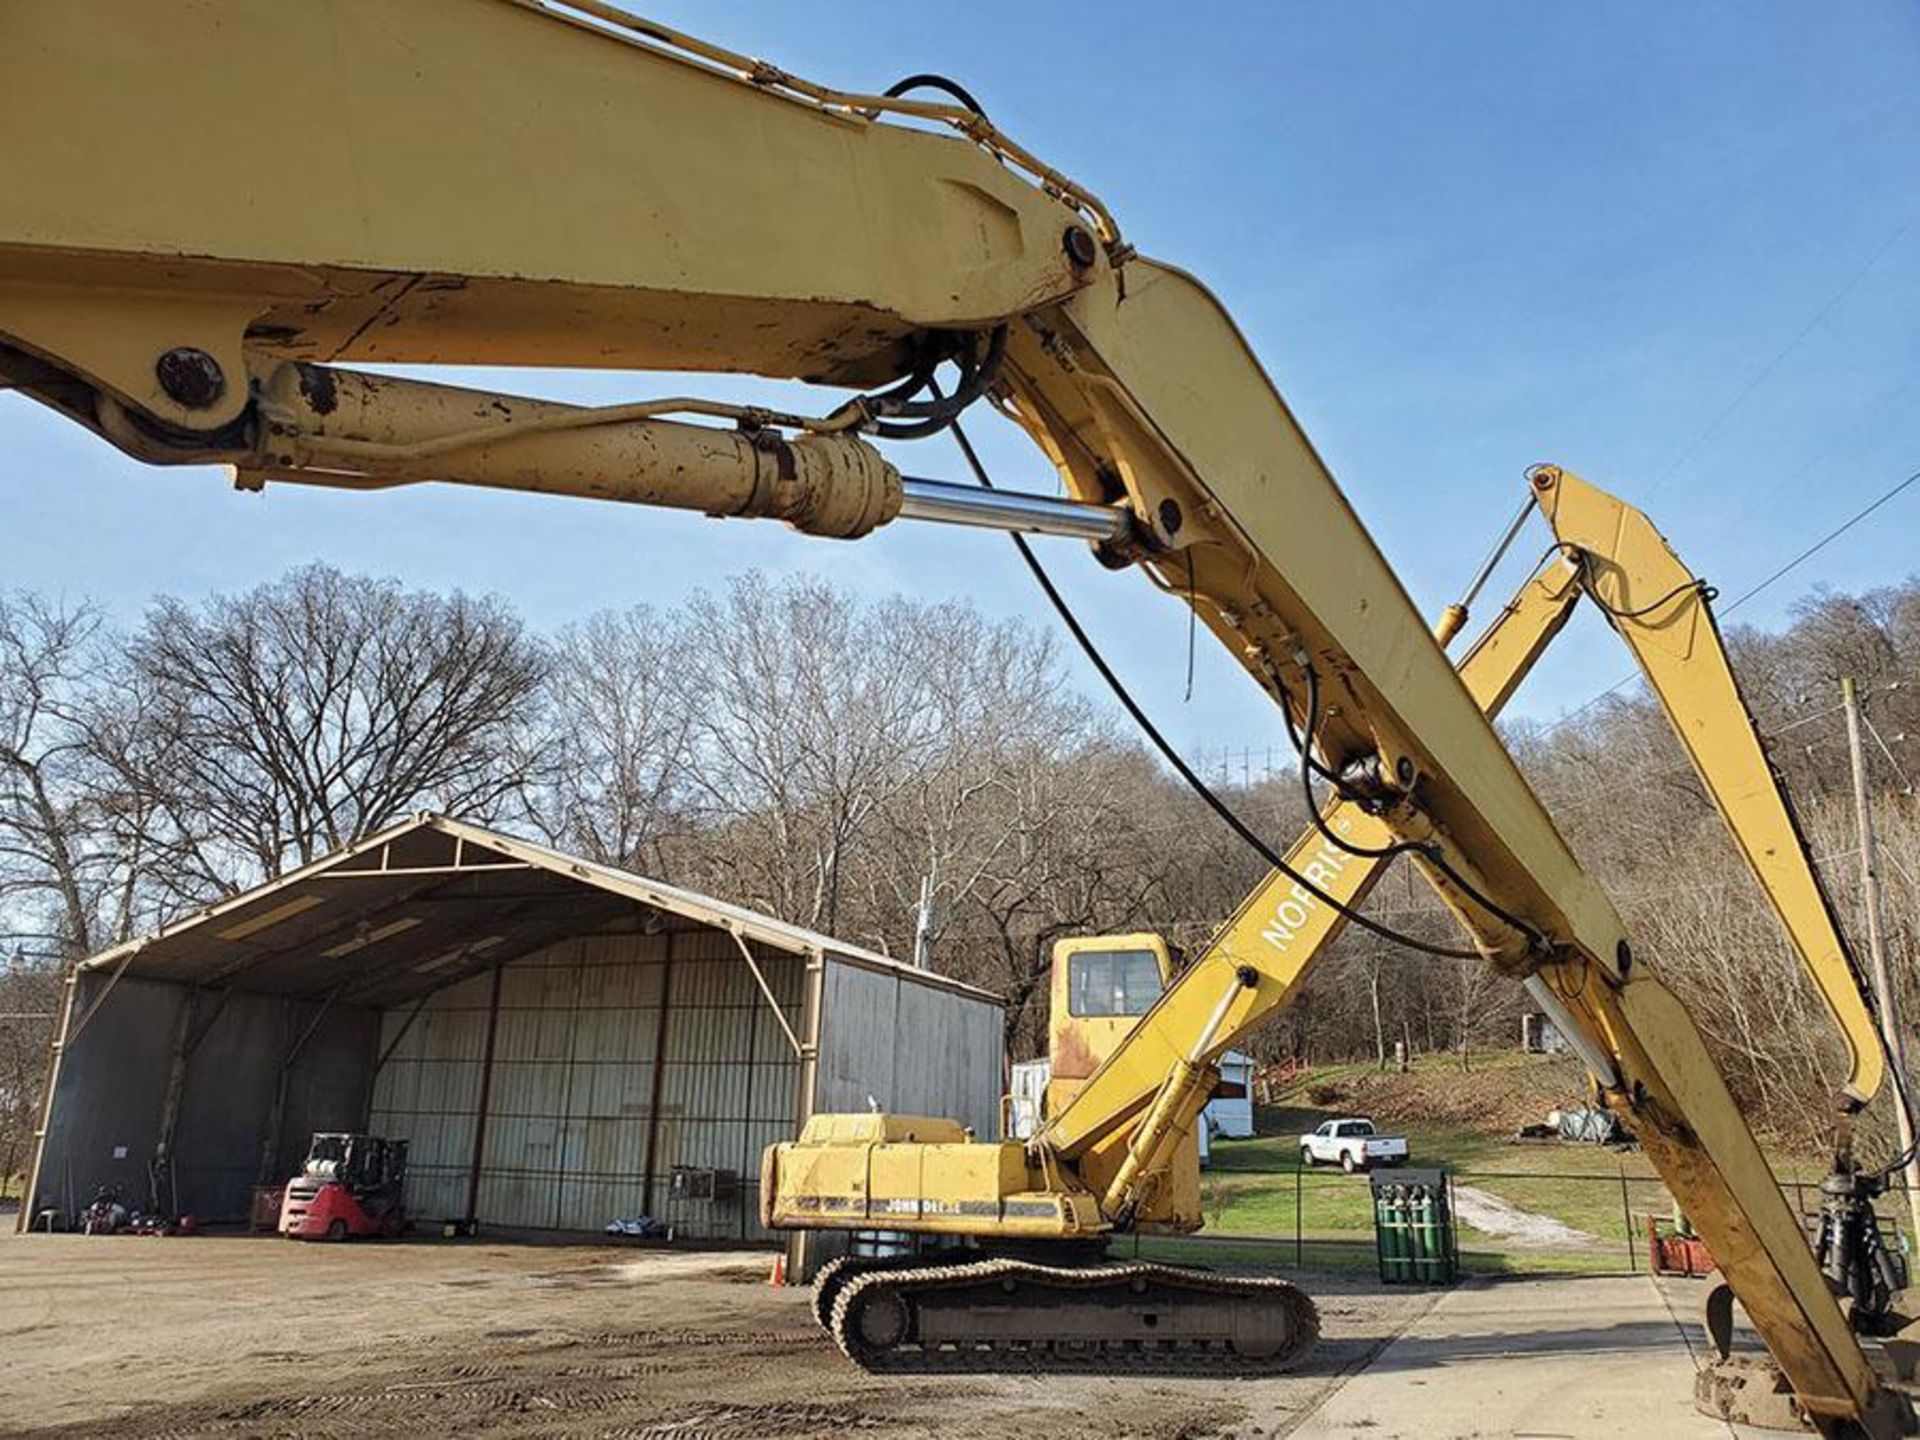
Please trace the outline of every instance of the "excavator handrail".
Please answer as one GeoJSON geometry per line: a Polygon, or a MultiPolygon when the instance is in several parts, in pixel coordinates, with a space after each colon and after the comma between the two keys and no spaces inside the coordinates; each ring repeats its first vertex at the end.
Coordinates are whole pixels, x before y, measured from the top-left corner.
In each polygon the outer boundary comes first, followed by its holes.
{"type": "MultiPolygon", "coordinates": [[[[954,127],[990,153],[1028,174],[1048,192],[1081,212],[1093,223],[1116,264],[1125,260],[1118,220],[1093,193],[1042,161],[995,126],[977,106],[908,99],[901,95],[849,92],[813,82],[766,61],[736,52],[598,0],[568,0],[567,7],[613,27],[632,43],[653,43],[689,63],[701,63],[712,72],[771,91],[791,95],[831,112],[870,119],[883,114],[938,121],[954,127]]],[[[566,24],[581,21],[545,0],[507,0],[536,9],[566,24]]]]}

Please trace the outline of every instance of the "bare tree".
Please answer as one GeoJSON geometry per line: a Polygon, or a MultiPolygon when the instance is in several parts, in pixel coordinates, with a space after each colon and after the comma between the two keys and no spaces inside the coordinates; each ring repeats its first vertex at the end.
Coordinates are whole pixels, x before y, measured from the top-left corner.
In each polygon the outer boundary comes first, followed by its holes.
{"type": "Polygon", "coordinates": [[[0,1193],[7,1189],[32,1146],[65,969],[131,923],[127,911],[115,912],[114,898],[125,893],[138,868],[138,856],[117,850],[99,802],[98,776],[90,753],[93,676],[105,641],[98,613],[89,606],[63,606],[30,594],[0,594],[0,1193]]]}
{"type": "Polygon", "coordinates": [[[665,843],[684,826],[695,703],[680,675],[689,648],[682,621],[642,606],[620,614],[603,613],[559,633],[548,682],[545,726],[531,734],[521,768],[521,794],[530,817],[549,842],[599,860],[663,876],[669,867],[665,843]]]}
{"type": "Polygon", "coordinates": [[[11,915],[16,935],[71,961],[97,948],[101,900],[121,859],[100,844],[99,818],[92,805],[89,704],[90,679],[100,660],[101,618],[90,606],[66,607],[29,594],[0,595],[0,921],[11,915]]]}
{"type": "Polygon", "coordinates": [[[1061,674],[1057,649],[1048,636],[1012,621],[989,625],[971,610],[944,607],[932,618],[944,637],[937,664],[926,667],[923,679],[931,705],[937,742],[878,816],[879,843],[863,847],[861,872],[869,885],[871,924],[882,915],[912,912],[918,908],[922,876],[932,879],[930,937],[937,951],[944,931],[993,880],[1008,851],[1018,843],[1018,827],[1006,824],[1006,799],[1015,776],[1034,754],[1053,754],[1070,761],[1107,735],[1103,725],[1061,674]]]}
{"type": "Polygon", "coordinates": [[[140,691],[139,745],[124,760],[161,805],[170,857],[212,887],[231,888],[308,861],[422,807],[485,818],[516,785],[514,733],[533,719],[544,671],[544,654],[515,616],[496,600],[405,591],[395,582],[347,575],[317,564],[240,595],[216,597],[196,607],[170,598],[157,601],[129,645],[128,688],[140,691]]]}
{"type": "Polygon", "coordinates": [[[61,966],[16,955],[0,959],[0,1194],[6,1193],[29,1159],[40,1114],[41,1097],[47,1070],[56,1009],[63,997],[61,966]]]}
{"type": "Polygon", "coordinates": [[[1039,1050],[1045,1017],[1036,1002],[1046,996],[1053,941],[1067,935],[1123,931],[1150,923],[1175,853],[1151,844],[1155,793],[1165,782],[1139,748],[1097,740],[1075,755],[1035,749],[1016,756],[998,781],[988,823],[1006,835],[957,914],[955,927],[972,937],[950,967],[962,977],[1001,992],[1008,1002],[1006,1026],[1010,1050],[1039,1050]]]}
{"type": "Polygon", "coordinates": [[[682,682],[688,689],[692,721],[691,790],[718,842],[732,891],[794,922],[836,929],[848,873],[875,817],[938,746],[937,710],[923,682],[944,638],[937,614],[900,598],[862,607],[815,580],[795,579],[776,585],[755,574],[733,579],[724,596],[696,593],[687,610],[682,682]]]}
{"type": "MultiPolygon", "coordinates": [[[[130,638],[111,634],[92,610],[7,595],[0,602],[0,947],[22,952],[4,978],[12,1006],[35,1017],[65,961],[425,807],[529,823],[554,844],[692,884],[898,955],[909,950],[923,875],[935,877],[935,965],[1007,996],[1010,1046],[1040,1048],[1052,942],[1063,935],[1151,927],[1188,946],[1202,943],[1264,875],[1266,866],[1071,685],[1047,636],[958,605],[848,599],[818,580],[742,577],[673,611],[599,615],[542,646],[499,601],[432,596],[314,566],[237,597],[157,602],[130,638]]],[[[1621,907],[1639,952],[1688,1002],[1737,1093],[1765,1132],[1798,1142],[1821,1132],[1843,1056],[1823,1007],[1753,886],[1657,706],[1628,693],[1557,727],[1506,726],[1507,739],[1577,853],[1621,907]]],[[[1890,939],[1911,1016],[1920,1008],[1920,582],[1859,595],[1817,592],[1783,633],[1731,632],[1738,674],[1845,923],[1857,914],[1846,764],[1832,705],[1837,676],[1856,675],[1867,695],[1890,939]]],[[[1519,992],[1477,963],[1453,964],[1349,931],[1253,1050],[1313,1059],[1383,1058],[1396,1032],[1436,1051],[1509,1043],[1519,992]]],[[[31,1118],[47,1031],[37,1019],[0,1031],[0,1151],[31,1118]]],[[[1235,811],[1282,849],[1305,823],[1297,777],[1284,772],[1223,787],[1235,811]]],[[[1455,925],[1405,866],[1375,889],[1368,908],[1398,930],[1452,941],[1455,925]]]]}

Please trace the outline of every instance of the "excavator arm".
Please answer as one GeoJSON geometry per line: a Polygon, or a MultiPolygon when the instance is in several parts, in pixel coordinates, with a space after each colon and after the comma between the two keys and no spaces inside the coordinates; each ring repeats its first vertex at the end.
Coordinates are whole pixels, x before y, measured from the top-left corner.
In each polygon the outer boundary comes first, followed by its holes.
{"type": "MultiPolygon", "coordinates": [[[[436,0],[74,5],[20,2],[0,9],[0,112],[13,136],[0,189],[0,376],[134,455],[157,463],[227,463],[249,487],[285,480],[366,488],[439,480],[780,517],[817,534],[855,536],[906,512],[1097,536],[1101,556],[1181,596],[1308,737],[1319,763],[1419,865],[1491,965],[1554,989],[1602,1084],[1707,1240],[1802,1402],[1824,1427],[1890,1433],[1892,1414],[1690,1018],[1633,949],[1620,916],[1573,856],[1221,305],[1188,273],[1134,254],[1099,201],[1011,141],[963,98],[839,94],[588,0],[436,0]],[[350,370],[358,361],[736,370],[862,390],[824,415],[780,414],[693,401],[583,410],[350,370]],[[1053,462],[1070,501],[982,500],[913,484],[867,441],[930,434],[983,397],[1007,410],[1053,462]],[[932,387],[939,365],[958,371],[949,394],[932,387]]],[[[1223,1029],[1274,991],[1258,977],[1220,1013],[1223,1029]]]]}
{"type": "MultiPolygon", "coordinates": [[[[1269,873],[1061,1110],[1051,1118],[1035,1141],[1070,1163],[1087,1159],[1093,1173],[1114,1170],[1116,1150],[1162,1155],[1170,1139],[1134,1122],[1162,1088],[1192,1075],[1188,1122],[1208,1097],[1208,1087],[1198,1083],[1202,1068],[1272,1019],[1291,998],[1346,925],[1346,912],[1359,908],[1388,869],[1388,858],[1377,854],[1393,837],[1358,801],[1335,797],[1286,853],[1286,867],[1269,873]],[[1257,974],[1256,1003],[1233,1009],[1230,1023],[1210,1029],[1209,1019],[1223,997],[1236,994],[1246,968],[1257,974]],[[1208,1042],[1196,1052],[1195,1041],[1204,1034],[1208,1042]]],[[[1459,662],[1460,677],[1489,716],[1495,716],[1571,617],[1582,594],[1578,569],[1556,553],[1534,571],[1459,662]]],[[[1468,618],[1465,605],[1449,606],[1435,632],[1443,646],[1468,618]]]]}
{"type": "MultiPolygon", "coordinates": [[[[1490,718],[1497,715],[1583,599],[1589,597],[1629,647],[1747,864],[1835,1021],[1849,1060],[1836,1100],[1838,1152],[1845,1153],[1854,1113],[1882,1089],[1887,1056],[1852,959],[1782,786],[1742,697],[1712,614],[1710,590],[1682,564],[1643,513],[1576,476],[1546,465],[1529,474],[1529,503],[1546,517],[1556,544],[1459,662],[1460,677],[1490,718]]],[[[1358,907],[1384,872],[1387,861],[1376,853],[1392,838],[1354,801],[1337,797],[1289,850],[1286,869],[1270,873],[1036,1139],[1069,1162],[1111,1146],[1117,1134],[1132,1152],[1164,1154],[1166,1138],[1129,1124],[1162,1088],[1231,1049],[1285,1004],[1345,925],[1345,915],[1301,884],[1298,875],[1349,910],[1358,907]],[[1206,1019],[1223,994],[1231,993],[1244,966],[1279,988],[1260,990],[1260,1004],[1235,1013],[1231,1026],[1209,1030],[1206,1019]],[[1193,1039],[1205,1032],[1209,1043],[1196,1054],[1193,1039]]],[[[1466,605],[1454,605],[1443,614],[1435,636],[1444,647],[1467,618],[1466,605]]],[[[1558,998],[1537,981],[1531,986],[1543,1006],[1560,1013],[1558,998]]],[[[1194,1085],[1192,1098],[1203,1105],[1205,1089],[1194,1085]]]]}
{"type": "Polygon", "coordinates": [[[1847,1116],[1879,1094],[1887,1073],[1887,1051],[1865,997],[1860,975],[1819,878],[1788,796],[1769,759],[1737,682],[1712,612],[1712,590],[1683,565],[1644,513],[1572,474],[1542,466],[1529,481],[1563,555],[1579,572],[1580,585],[1629,648],[1745,862],[1828,1008],[1848,1053],[1836,1107],[1847,1116]]]}

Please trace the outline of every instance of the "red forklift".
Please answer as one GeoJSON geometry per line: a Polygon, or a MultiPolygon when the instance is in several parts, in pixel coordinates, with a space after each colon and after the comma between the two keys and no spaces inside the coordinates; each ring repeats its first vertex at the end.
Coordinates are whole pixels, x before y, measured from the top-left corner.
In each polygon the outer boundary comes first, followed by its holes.
{"type": "Polygon", "coordinates": [[[303,1169],[286,1185],[278,1228],[280,1235],[305,1239],[343,1240],[351,1236],[399,1237],[407,1227],[404,1194],[408,1142],[361,1134],[329,1132],[313,1134],[303,1169]]]}

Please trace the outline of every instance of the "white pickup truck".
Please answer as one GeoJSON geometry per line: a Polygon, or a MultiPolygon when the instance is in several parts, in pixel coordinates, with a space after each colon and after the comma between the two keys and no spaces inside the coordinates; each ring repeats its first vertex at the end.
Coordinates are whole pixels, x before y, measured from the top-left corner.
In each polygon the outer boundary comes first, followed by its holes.
{"type": "Polygon", "coordinates": [[[1299,1144],[1302,1168],[1337,1163],[1348,1173],[1378,1165],[1403,1165],[1409,1157],[1409,1146],[1404,1138],[1379,1135],[1370,1119],[1354,1117],[1328,1121],[1314,1131],[1300,1136],[1299,1144]]]}

